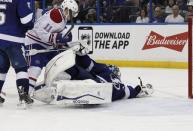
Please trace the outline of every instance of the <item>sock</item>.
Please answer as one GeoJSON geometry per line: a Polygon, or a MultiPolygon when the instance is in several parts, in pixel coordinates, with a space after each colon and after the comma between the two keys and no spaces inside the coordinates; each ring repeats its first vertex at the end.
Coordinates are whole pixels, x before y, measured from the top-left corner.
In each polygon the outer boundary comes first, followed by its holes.
{"type": "Polygon", "coordinates": [[[40,67],[36,66],[30,66],[29,71],[28,69],[29,77],[29,90],[33,91],[31,90],[35,89],[36,91],[36,86],[35,88],[37,80],[41,73],[41,69],[42,70],[40,67]]]}
{"type": "Polygon", "coordinates": [[[20,87],[24,88],[24,92],[28,94],[29,88],[29,80],[27,71],[27,67],[23,67],[25,68],[15,69],[16,75],[16,83],[17,87],[20,87]]]}

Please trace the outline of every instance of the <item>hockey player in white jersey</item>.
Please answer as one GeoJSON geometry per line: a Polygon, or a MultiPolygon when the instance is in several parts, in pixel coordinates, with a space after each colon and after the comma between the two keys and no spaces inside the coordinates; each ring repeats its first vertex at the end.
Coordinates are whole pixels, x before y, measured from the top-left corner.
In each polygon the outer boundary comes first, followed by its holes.
{"type": "MultiPolygon", "coordinates": [[[[54,8],[45,13],[44,15],[37,20],[35,24],[33,29],[28,31],[26,34],[25,43],[27,50],[36,50],[36,51],[44,49],[51,50],[59,49],[59,48],[64,46],[65,47],[74,46],[72,45],[68,45],[67,41],[68,42],[72,40],[72,36],[71,33],[63,33],[64,29],[65,31],[67,21],[72,18],[69,17],[76,17],[78,14],[78,7],[77,3],[73,0],[64,0],[59,8],[54,8]]],[[[37,79],[40,74],[42,69],[53,57],[57,55],[58,51],[52,51],[54,52],[43,53],[39,53],[28,56],[29,68],[30,89],[33,89],[37,79]]]]}

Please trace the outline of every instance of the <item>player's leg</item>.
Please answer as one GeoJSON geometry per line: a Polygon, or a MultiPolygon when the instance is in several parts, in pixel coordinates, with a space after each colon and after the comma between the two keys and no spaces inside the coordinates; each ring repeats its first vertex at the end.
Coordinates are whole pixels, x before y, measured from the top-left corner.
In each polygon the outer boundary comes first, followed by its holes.
{"type": "MultiPolygon", "coordinates": [[[[113,73],[115,75],[120,79],[121,75],[119,68],[113,65],[107,65],[102,63],[98,63],[93,60],[87,55],[83,56],[78,56],[77,54],[76,59],[76,61],[77,65],[78,65],[83,68],[90,72],[92,74],[97,75],[103,77],[103,75],[109,75],[113,73]]],[[[110,82],[109,80],[108,82],[110,82]]]]}
{"type": "Polygon", "coordinates": [[[10,64],[9,59],[7,55],[4,51],[0,49],[0,103],[4,103],[5,100],[4,99],[2,95],[1,97],[2,92],[2,88],[4,84],[8,70],[9,70],[10,64]]]}
{"type": "Polygon", "coordinates": [[[40,101],[47,103],[50,103],[53,99],[52,88],[46,88],[45,83],[43,82],[37,83],[37,81],[40,75],[42,70],[51,59],[56,55],[57,55],[56,53],[48,52],[49,53],[45,53],[37,54],[32,56],[28,56],[28,60],[29,68],[28,70],[29,74],[29,86],[30,84],[29,92],[32,97],[33,98],[40,101]]]}
{"type": "MultiPolygon", "coordinates": [[[[84,69],[75,65],[75,66],[72,67],[66,70],[66,71],[59,74],[57,76],[54,80],[55,80],[54,83],[56,83],[48,87],[44,84],[37,85],[35,88],[35,90],[33,94],[33,98],[40,101],[47,103],[49,103],[54,100],[56,94],[55,93],[56,91],[55,87],[58,80],[60,85],[61,84],[61,80],[86,80],[90,79],[96,81],[98,81],[98,78],[93,76],[88,72],[84,69]]],[[[73,84],[73,81],[72,82],[73,84]]]]}
{"type": "MultiPolygon", "coordinates": [[[[30,56],[27,56],[27,62],[29,67],[28,71],[29,77],[29,94],[32,94],[35,89],[36,91],[35,87],[37,83],[36,83],[40,75],[42,70],[51,59],[59,53],[55,52],[48,52],[46,53],[38,53],[34,55],[30,56]]],[[[26,49],[29,50],[35,49],[36,50],[45,50],[45,47],[42,46],[37,43],[38,44],[34,43],[31,43],[31,40],[28,40],[28,37],[26,37],[26,42],[30,42],[25,44],[27,44],[26,49]]]]}
{"type": "Polygon", "coordinates": [[[37,80],[41,73],[42,68],[38,66],[30,66],[28,70],[29,76],[29,93],[30,95],[33,91],[35,87],[37,80]]]}
{"type": "Polygon", "coordinates": [[[120,77],[118,77],[111,72],[109,70],[108,72],[100,73],[100,76],[97,75],[98,78],[101,79],[102,82],[106,82],[113,83],[112,99],[112,101],[121,100],[119,99],[135,98],[140,92],[141,90],[142,89],[137,86],[136,87],[130,86],[123,84],[119,78],[120,77]]]}
{"type": "Polygon", "coordinates": [[[138,97],[142,97],[149,96],[153,93],[153,89],[151,84],[148,84],[144,86],[145,85],[138,85],[134,87],[130,85],[125,85],[122,83],[113,83],[113,90],[112,97],[112,101],[123,99],[129,99],[138,97]]]}
{"type": "Polygon", "coordinates": [[[76,65],[70,68],[65,71],[70,77],[70,80],[82,80],[91,79],[97,82],[99,82],[99,79],[93,75],[89,72],[84,69],[83,68],[76,65]]]}
{"type": "Polygon", "coordinates": [[[98,74],[98,73],[103,71],[104,69],[105,67],[106,69],[106,65],[104,64],[97,63],[93,60],[87,55],[82,56],[76,55],[76,61],[77,65],[83,68],[92,73],[94,73],[98,74]]]}
{"type": "Polygon", "coordinates": [[[93,60],[87,55],[83,56],[78,56],[77,54],[76,60],[77,64],[98,77],[100,80],[100,82],[108,82],[113,83],[113,88],[112,101],[113,101],[125,98],[134,98],[140,96],[144,96],[148,95],[152,93],[152,86],[149,86],[150,84],[146,85],[148,86],[139,85],[138,85],[135,87],[128,85],[124,85],[121,81],[121,74],[119,68],[113,65],[108,65],[100,63],[98,63],[93,60]],[[144,93],[145,92],[147,93],[144,93]]]}
{"type": "Polygon", "coordinates": [[[42,69],[44,66],[44,59],[46,59],[44,55],[39,54],[35,55],[26,57],[28,58],[28,63],[29,67],[28,71],[29,77],[29,94],[33,93],[34,89],[36,85],[37,80],[41,73],[42,69]]]}
{"type": "Polygon", "coordinates": [[[113,73],[109,71],[108,73],[108,71],[105,73],[100,73],[100,76],[96,76],[101,79],[101,81],[113,83],[112,102],[113,101],[123,99],[128,99],[132,98],[148,96],[152,94],[153,93],[153,89],[151,84],[148,84],[144,86],[141,81],[140,79],[140,84],[135,86],[131,85],[126,85],[122,82],[121,81],[119,77],[113,73]]]}
{"type": "Polygon", "coordinates": [[[27,70],[28,69],[26,60],[24,54],[22,50],[22,46],[20,45],[12,45],[14,46],[10,46],[7,50],[7,53],[9,57],[10,61],[12,65],[15,70],[16,74],[16,83],[20,99],[20,101],[24,101],[25,103],[29,104],[33,103],[33,101],[28,94],[29,88],[29,78],[27,70]]]}

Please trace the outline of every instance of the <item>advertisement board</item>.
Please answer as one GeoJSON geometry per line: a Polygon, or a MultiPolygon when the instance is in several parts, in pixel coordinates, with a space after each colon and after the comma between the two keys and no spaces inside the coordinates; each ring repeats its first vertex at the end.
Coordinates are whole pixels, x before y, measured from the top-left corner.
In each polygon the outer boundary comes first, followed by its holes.
{"type": "Polygon", "coordinates": [[[152,63],[159,65],[164,63],[168,65],[168,62],[173,63],[178,66],[180,66],[176,64],[181,64],[181,66],[185,67],[187,66],[188,52],[188,30],[187,25],[76,25],[72,31],[73,37],[73,41],[82,40],[88,39],[89,49],[92,54],[90,55],[93,59],[111,63],[123,66],[126,66],[133,63],[144,64],[144,61],[147,65],[147,62],[150,63],[150,68],[152,63]]]}

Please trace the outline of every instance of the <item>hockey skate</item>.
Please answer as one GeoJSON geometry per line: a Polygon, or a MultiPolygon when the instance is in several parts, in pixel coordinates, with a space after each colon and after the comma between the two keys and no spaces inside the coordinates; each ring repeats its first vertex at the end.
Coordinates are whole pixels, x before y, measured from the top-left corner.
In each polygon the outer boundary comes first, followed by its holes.
{"type": "Polygon", "coordinates": [[[141,78],[139,76],[140,84],[141,85],[136,86],[136,88],[140,88],[141,90],[137,96],[138,97],[142,97],[151,96],[153,94],[154,90],[152,85],[150,84],[143,85],[141,78]]]}
{"type": "Polygon", "coordinates": [[[32,100],[29,94],[25,92],[23,87],[18,87],[19,99],[20,103],[17,105],[25,109],[28,108],[26,107],[30,105],[33,104],[34,100],[33,102],[33,98],[32,100]]]}

